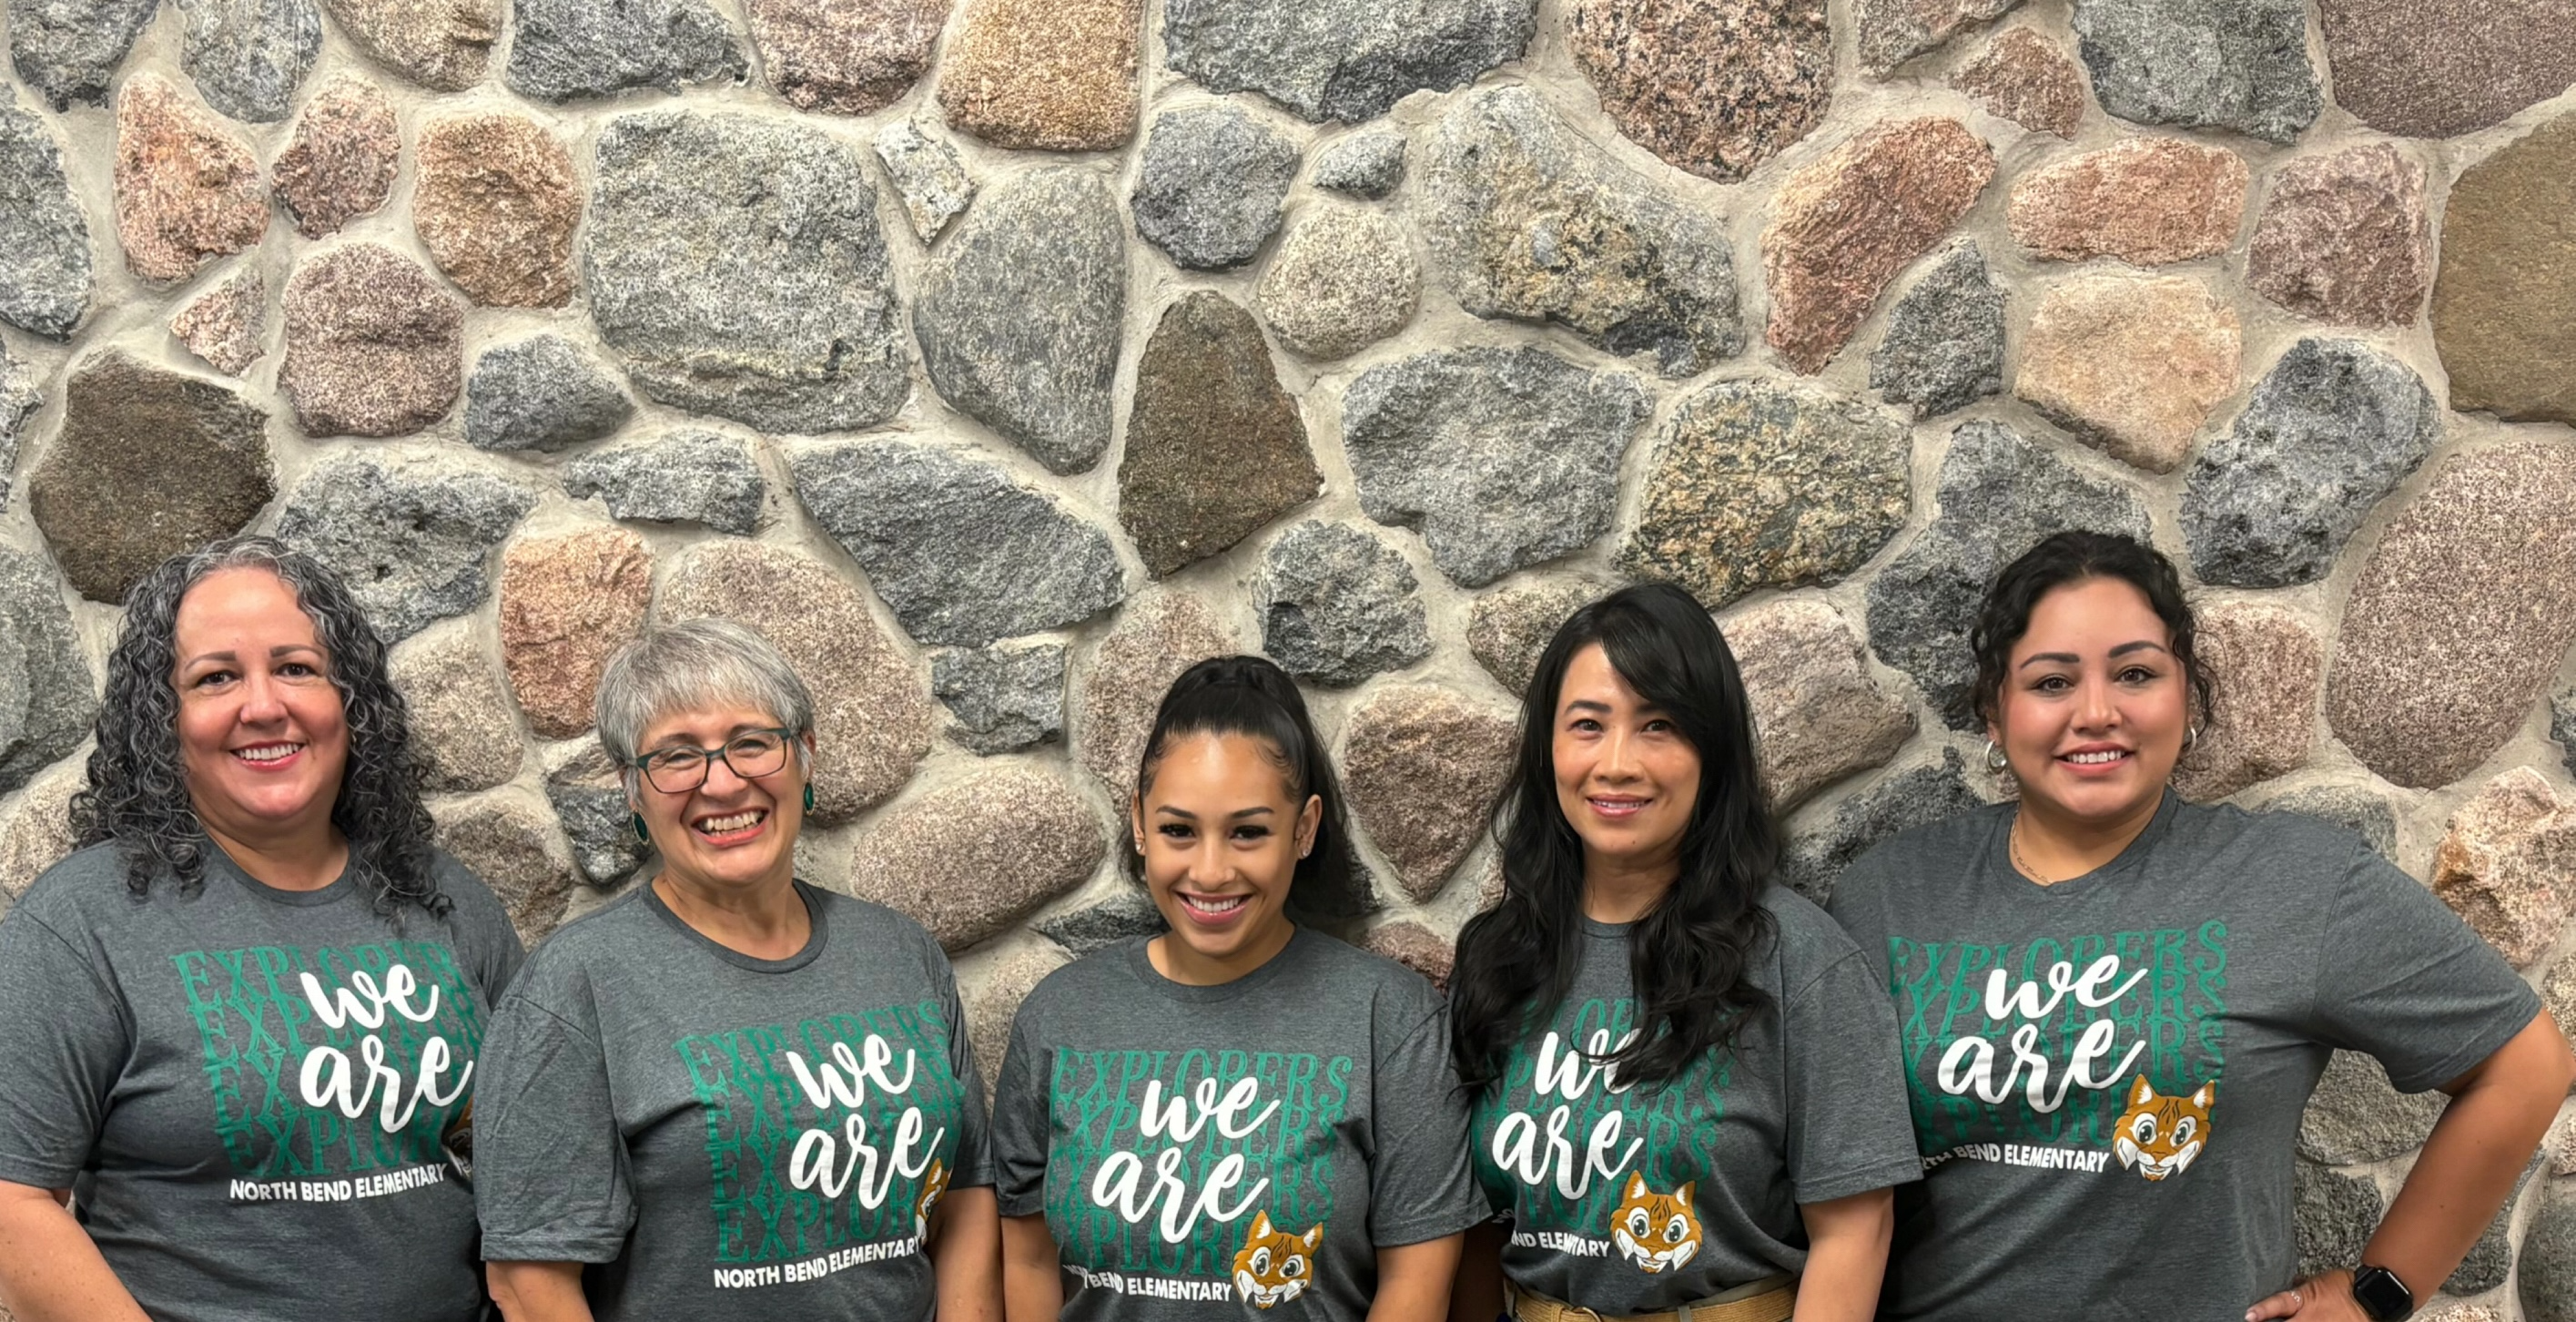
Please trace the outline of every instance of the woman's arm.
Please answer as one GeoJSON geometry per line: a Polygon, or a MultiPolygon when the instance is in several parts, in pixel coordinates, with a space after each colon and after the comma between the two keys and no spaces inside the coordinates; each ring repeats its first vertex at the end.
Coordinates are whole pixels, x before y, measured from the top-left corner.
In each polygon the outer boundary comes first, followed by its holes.
{"type": "Polygon", "coordinates": [[[1004,1307],[1007,1322],[1055,1322],[1064,1307],[1060,1253],[1042,1214],[1000,1219],[1004,1307]]]}
{"type": "Polygon", "coordinates": [[[13,1312],[21,1322],[148,1322],[145,1314],[128,1294],[81,1225],[68,1210],[68,1191],[46,1190],[0,1180],[0,1311],[13,1312]]]}
{"type": "Polygon", "coordinates": [[[1811,1247],[1795,1305],[1794,1322],[1868,1322],[1874,1315],[1893,1235],[1893,1190],[1884,1188],[1800,1207],[1811,1247]]]}
{"type": "Polygon", "coordinates": [[[582,1285],[583,1264],[578,1262],[495,1261],[487,1264],[487,1279],[494,1298],[506,1322],[594,1322],[582,1285]]]}
{"type": "Polygon", "coordinates": [[[995,1194],[989,1186],[951,1190],[939,1200],[930,1224],[931,1249],[936,1285],[936,1315],[940,1322],[1002,1322],[1003,1310],[1000,1233],[995,1194]]]}
{"type": "Polygon", "coordinates": [[[1470,1228],[1464,1233],[1448,1309],[1449,1322],[1496,1322],[1506,1307],[1505,1283],[1500,1258],[1506,1231],[1500,1221],[1487,1221],[1470,1228]]]}
{"type": "Polygon", "coordinates": [[[1437,1239],[1377,1250],[1378,1286],[1368,1314],[1369,1322],[1442,1322],[1448,1315],[1450,1287],[1459,1267],[1463,1235],[1453,1234],[1437,1239]]]}
{"type": "MultiPolygon", "coordinates": [[[[2550,1014],[2544,1011],[2507,1043],[2442,1089],[2452,1098],[2420,1152],[2399,1193],[2363,1251],[2363,1263],[2397,1274],[2420,1304],[2430,1300],[2503,1206],[2576,1078],[2576,1060],[2550,1014]]],[[[2336,1270],[2265,1299],[2247,1312],[2249,1322],[2296,1316],[2316,1322],[2364,1318],[2352,1296],[2349,1270],[2336,1270]]]]}

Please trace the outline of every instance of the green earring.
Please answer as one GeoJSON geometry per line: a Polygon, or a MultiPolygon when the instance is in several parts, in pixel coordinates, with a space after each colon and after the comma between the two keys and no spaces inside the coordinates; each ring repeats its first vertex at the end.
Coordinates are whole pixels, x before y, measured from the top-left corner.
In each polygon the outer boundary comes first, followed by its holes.
{"type": "Polygon", "coordinates": [[[649,846],[651,842],[646,823],[639,813],[630,813],[630,820],[631,829],[638,843],[649,846]]]}
{"type": "Polygon", "coordinates": [[[809,813],[815,808],[815,791],[809,782],[803,789],[802,796],[802,805],[804,810],[809,813]]]}

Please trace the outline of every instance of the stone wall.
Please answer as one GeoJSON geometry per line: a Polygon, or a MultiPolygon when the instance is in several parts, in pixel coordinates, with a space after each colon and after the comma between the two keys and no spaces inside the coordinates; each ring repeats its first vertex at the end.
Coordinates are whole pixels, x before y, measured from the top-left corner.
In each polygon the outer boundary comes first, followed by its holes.
{"type": "MultiPolygon", "coordinates": [[[[1493,875],[1473,813],[1503,776],[1515,689],[1563,610],[1611,581],[1669,578],[1717,609],[1743,663],[1806,891],[1886,831],[1996,795],[1962,711],[1965,626],[1981,579],[2041,533],[2072,525],[2149,533],[2196,581],[2222,694],[2188,791],[2345,821],[2435,887],[2568,1010],[2576,989],[2560,928],[2576,897],[2576,805],[2561,747],[2576,738],[2576,320],[2576,4],[2563,0],[955,0],[198,0],[10,0],[0,148],[0,471],[14,475],[0,539],[0,887],[13,894],[57,854],[117,599],[159,557],[243,526],[274,531],[342,568],[388,635],[432,762],[445,842],[498,886],[532,941],[632,881],[640,865],[586,717],[604,654],[649,619],[722,611],[771,632],[824,701],[811,877],[918,913],[958,955],[988,1060],[1017,995],[1049,967],[1151,920],[1115,863],[1119,811],[1153,697],[1191,657],[1261,647],[1303,677],[1353,784],[1367,886],[1325,901],[1374,945],[1430,969],[1493,875]]],[[[2301,1142],[2301,1228],[2317,1262],[2348,1263],[2431,1119],[2363,1062],[2337,1061],[2301,1142]]],[[[2452,1286],[2468,1317],[2576,1318],[2576,1204],[2553,1190],[2574,1149],[2528,1186],[2452,1286]]]]}

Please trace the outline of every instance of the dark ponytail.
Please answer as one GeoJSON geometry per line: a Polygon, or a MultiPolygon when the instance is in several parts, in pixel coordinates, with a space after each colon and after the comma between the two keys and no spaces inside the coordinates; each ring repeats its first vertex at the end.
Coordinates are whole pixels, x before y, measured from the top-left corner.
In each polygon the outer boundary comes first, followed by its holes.
{"type": "MultiPolygon", "coordinates": [[[[1163,757],[1173,743],[1192,735],[1238,735],[1256,740],[1284,776],[1290,802],[1301,807],[1309,795],[1321,799],[1320,820],[1311,851],[1297,863],[1286,908],[1290,917],[1299,921],[1336,921],[1347,916],[1338,910],[1334,899],[1349,894],[1352,880],[1342,795],[1325,746],[1315,731],[1301,693],[1289,676],[1270,660],[1261,656],[1238,655],[1205,659],[1184,672],[1165,693],[1140,759],[1135,800],[1141,806],[1163,757]]],[[[1143,859],[1129,841],[1127,871],[1141,883],[1143,859]]]]}
{"type": "Polygon", "coordinates": [[[1544,651],[1524,695],[1516,773],[1495,809],[1494,825],[1504,874],[1504,898],[1463,928],[1449,987],[1455,1064],[1465,1085],[1478,1089],[1500,1081],[1512,1046],[1562,1003],[1576,977],[1582,932],[1584,869],[1582,840],[1559,806],[1552,751],[1561,684],[1576,654],[1597,643],[1628,686],[1670,719],[1700,757],[1699,794],[1680,846],[1680,876],[1665,897],[1631,928],[1629,943],[1639,1035],[1613,1056],[1622,1078],[1652,1085],[1674,1080],[1702,1056],[1725,1045],[1772,1000],[1746,976],[1773,932],[1773,918],[1759,902],[1780,855],[1780,836],[1758,768],[1750,707],[1733,655],[1704,607],[1679,587],[1650,583],[1621,590],[1574,612],[1544,651]]]}

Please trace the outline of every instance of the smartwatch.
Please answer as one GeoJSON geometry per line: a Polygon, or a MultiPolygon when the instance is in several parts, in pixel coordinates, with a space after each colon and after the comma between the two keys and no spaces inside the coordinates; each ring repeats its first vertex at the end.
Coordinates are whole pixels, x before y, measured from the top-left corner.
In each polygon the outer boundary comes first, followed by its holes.
{"type": "Polygon", "coordinates": [[[2398,1322],[2414,1313],[2415,1302],[2409,1289],[2396,1275],[2384,1268],[2364,1265],[2354,1271],[2352,1279],[2353,1294],[2362,1311],[2375,1322],[2398,1322]]]}

